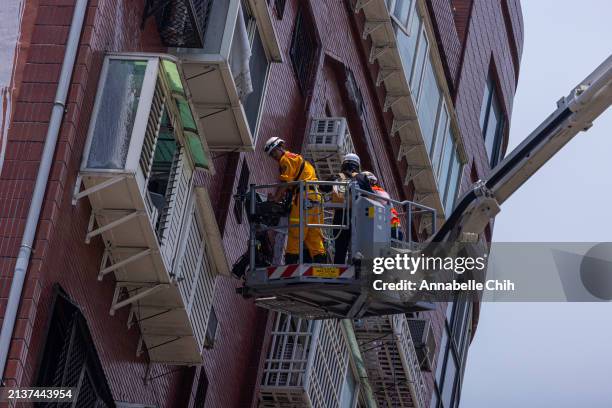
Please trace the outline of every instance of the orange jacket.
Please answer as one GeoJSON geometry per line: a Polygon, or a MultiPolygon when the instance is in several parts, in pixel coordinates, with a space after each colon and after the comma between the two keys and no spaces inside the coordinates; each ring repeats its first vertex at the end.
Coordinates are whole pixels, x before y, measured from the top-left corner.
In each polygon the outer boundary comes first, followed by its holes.
{"type": "MultiPolygon", "coordinates": [[[[395,228],[399,228],[401,224],[397,210],[393,207],[391,207],[391,226],[395,228]]],[[[372,190],[375,192],[380,196],[387,199],[391,197],[389,195],[382,187],[378,186],[372,186],[372,190]]]]}

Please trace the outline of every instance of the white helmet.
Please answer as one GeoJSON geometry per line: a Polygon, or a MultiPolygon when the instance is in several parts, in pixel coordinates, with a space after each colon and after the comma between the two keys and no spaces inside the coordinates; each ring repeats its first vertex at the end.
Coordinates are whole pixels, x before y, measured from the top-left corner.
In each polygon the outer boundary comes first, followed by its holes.
{"type": "Polygon", "coordinates": [[[266,142],[264,148],[264,152],[270,155],[273,150],[283,145],[284,145],[285,141],[282,138],[278,137],[270,137],[266,142]]]}
{"type": "Polygon", "coordinates": [[[371,185],[375,185],[378,183],[378,179],[377,178],[372,172],[368,171],[363,171],[362,174],[366,176],[371,185]]]}
{"type": "Polygon", "coordinates": [[[360,168],[361,165],[359,156],[358,155],[353,153],[349,153],[344,156],[342,163],[343,165],[346,164],[350,163],[355,165],[360,168]]]}

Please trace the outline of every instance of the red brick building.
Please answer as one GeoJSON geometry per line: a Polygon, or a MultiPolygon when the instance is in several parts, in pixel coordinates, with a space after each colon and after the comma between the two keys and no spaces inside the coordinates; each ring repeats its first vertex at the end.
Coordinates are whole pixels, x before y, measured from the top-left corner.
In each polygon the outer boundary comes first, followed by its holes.
{"type": "MultiPolygon", "coordinates": [[[[277,164],[262,152],[263,143],[271,136],[283,136],[290,150],[301,151],[314,118],[345,117],[355,150],[362,158],[363,167],[374,171],[392,197],[413,200],[437,209],[440,223],[451,209],[458,193],[486,175],[505,150],[524,37],[519,0],[353,1],[194,0],[200,34],[186,31],[178,0],[160,8],[157,1],[88,0],[65,107],[3,377],[6,386],[69,384],[81,389],[79,406],[108,405],[172,407],[256,407],[268,392],[267,406],[281,406],[282,387],[266,391],[265,374],[278,317],[236,294],[240,282],[227,274],[227,269],[246,249],[248,230],[233,197],[239,187],[275,181],[277,164]],[[175,261],[165,261],[166,229],[171,230],[172,215],[162,206],[156,223],[139,227],[159,236],[160,243],[133,264],[149,259],[169,276],[168,281],[131,286],[121,277],[132,272],[111,268],[136,254],[120,255],[108,230],[96,234],[109,207],[102,191],[74,200],[76,194],[102,182],[101,174],[89,172],[96,149],[96,128],[117,105],[157,98],[154,87],[165,88],[164,113],[156,126],[181,141],[182,166],[188,167],[195,219],[183,222],[200,230],[201,253],[194,285],[205,289],[201,292],[180,282],[169,265],[178,265],[189,249],[175,249],[175,261]],[[133,295],[152,288],[160,295],[175,286],[179,305],[170,307],[190,322],[184,326],[193,331],[171,339],[158,317],[166,314],[145,303],[151,313],[138,311],[139,301],[108,311],[133,295]],[[200,163],[187,142],[194,132],[204,139],[205,162],[200,163]],[[246,92],[237,78],[247,70],[234,55],[247,55],[252,92],[246,92]],[[128,84],[137,96],[122,94],[105,100],[104,91],[128,84]],[[198,124],[190,130],[181,114],[184,99],[198,124]],[[176,61],[184,90],[177,98],[172,66],[176,61]],[[130,58],[147,61],[144,69],[121,56],[106,59],[110,53],[133,53],[130,58]],[[109,73],[124,73],[132,82],[115,85],[109,73]],[[183,29],[168,30],[172,22],[183,29]]],[[[0,179],[0,311],[4,314],[56,94],[75,7],[75,0],[28,0],[23,2],[10,91],[10,118],[0,179]]],[[[457,407],[468,344],[478,322],[478,305],[457,304],[455,308],[440,304],[437,311],[418,314],[430,322],[435,338],[431,365],[405,375],[422,386],[411,391],[374,389],[379,406],[436,406],[457,407]]],[[[365,405],[364,386],[348,387],[346,382],[324,401],[331,406],[365,405]]],[[[167,169],[153,150],[147,179],[156,164],[159,175],[167,169]]],[[[112,182],[130,189],[138,185],[138,169],[135,176],[112,182]]],[[[303,384],[303,406],[318,406],[311,391],[303,384]]],[[[136,217],[151,217],[156,207],[145,200],[136,217]]],[[[320,333],[340,329],[320,324],[320,333]]],[[[355,367],[344,361],[344,377],[355,367]]]]}

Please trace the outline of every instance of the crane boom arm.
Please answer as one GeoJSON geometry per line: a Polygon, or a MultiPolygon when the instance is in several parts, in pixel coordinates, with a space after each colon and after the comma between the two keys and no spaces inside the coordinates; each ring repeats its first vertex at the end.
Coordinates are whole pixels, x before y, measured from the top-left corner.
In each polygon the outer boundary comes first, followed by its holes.
{"type": "Polygon", "coordinates": [[[499,164],[493,169],[488,180],[479,182],[463,196],[448,219],[431,239],[432,242],[445,242],[465,238],[467,233],[473,236],[483,232],[490,219],[498,213],[502,204],[579,132],[588,130],[592,126],[592,122],[612,104],[612,56],[610,56],[566,96],[557,101],[557,109],[545,120],[517,147],[499,164]]]}

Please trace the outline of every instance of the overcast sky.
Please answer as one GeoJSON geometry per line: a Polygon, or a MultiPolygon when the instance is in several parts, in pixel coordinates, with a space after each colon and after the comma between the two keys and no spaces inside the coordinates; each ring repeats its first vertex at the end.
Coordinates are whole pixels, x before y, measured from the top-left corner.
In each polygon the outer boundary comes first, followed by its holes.
{"type": "MultiPolygon", "coordinates": [[[[482,308],[476,336],[470,348],[460,408],[571,407],[612,408],[612,303],[564,303],[485,303],[482,308]]],[[[588,132],[579,134],[545,167],[505,203],[495,225],[493,241],[590,242],[612,241],[612,109],[608,109],[588,132]]],[[[522,0],[525,25],[525,42],[510,134],[510,150],[527,136],[555,107],[555,102],[587,75],[612,52],[612,2],[604,0],[522,0]]]]}

